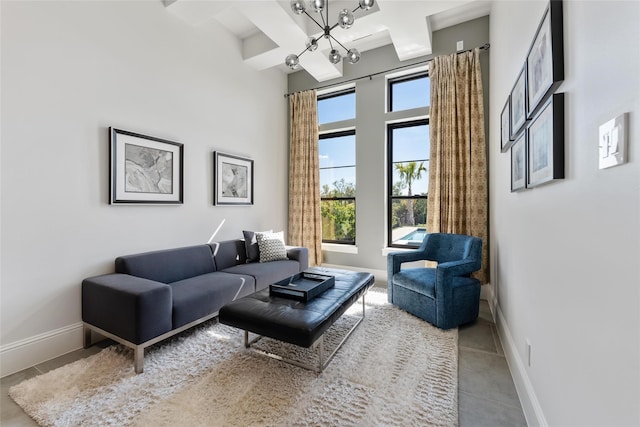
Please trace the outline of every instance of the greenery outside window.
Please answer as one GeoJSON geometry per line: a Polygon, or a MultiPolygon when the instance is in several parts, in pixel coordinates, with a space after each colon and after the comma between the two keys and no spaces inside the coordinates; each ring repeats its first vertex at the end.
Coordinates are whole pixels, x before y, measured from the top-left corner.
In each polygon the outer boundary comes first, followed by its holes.
{"type": "Polygon", "coordinates": [[[388,112],[398,111],[422,107],[428,107],[430,103],[430,80],[427,72],[423,72],[414,74],[388,79],[388,112]]]}
{"type": "Polygon", "coordinates": [[[321,198],[322,234],[322,241],[328,243],[355,244],[355,232],[356,228],[355,213],[356,187],[355,174],[356,170],[355,151],[355,130],[344,131],[322,134],[319,140],[320,188],[321,198]]]}
{"type": "Polygon", "coordinates": [[[388,124],[387,129],[388,153],[387,178],[388,196],[387,204],[388,210],[387,215],[388,247],[419,247],[426,233],[427,195],[428,190],[429,158],[430,149],[429,142],[429,123],[427,118],[399,123],[388,124]]]}

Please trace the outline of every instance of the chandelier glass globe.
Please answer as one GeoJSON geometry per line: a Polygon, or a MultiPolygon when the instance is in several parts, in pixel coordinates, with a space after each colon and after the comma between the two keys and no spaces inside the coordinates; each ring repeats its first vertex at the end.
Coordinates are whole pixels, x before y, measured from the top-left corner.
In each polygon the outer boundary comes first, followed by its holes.
{"type": "Polygon", "coordinates": [[[374,5],[375,1],[373,0],[359,0],[359,7],[364,10],[368,10],[372,8],[374,5]]]}
{"type": "Polygon", "coordinates": [[[314,51],[318,48],[318,44],[316,39],[312,37],[309,37],[305,43],[307,50],[312,52],[314,51]]]}
{"type": "Polygon", "coordinates": [[[349,29],[353,24],[355,19],[353,13],[347,9],[344,9],[339,13],[338,18],[338,22],[341,28],[345,29],[349,29]]]}
{"type": "Polygon", "coordinates": [[[305,8],[304,1],[302,0],[291,0],[290,5],[293,12],[299,15],[300,15],[305,12],[305,8]]]}
{"type": "Polygon", "coordinates": [[[325,7],[325,0],[312,0],[308,3],[310,3],[310,7],[316,12],[319,13],[323,11],[325,7]]]}
{"type": "Polygon", "coordinates": [[[339,52],[335,49],[332,49],[329,54],[329,59],[332,64],[336,64],[340,62],[342,57],[341,56],[339,52]]]}
{"type": "Polygon", "coordinates": [[[354,64],[358,62],[359,61],[361,56],[360,52],[356,49],[352,48],[348,50],[347,54],[347,58],[350,64],[354,64]]]}
{"type": "Polygon", "coordinates": [[[294,70],[298,67],[299,63],[299,59],[298,55],[292,54],[291,54],[286,57],[285,62],[285,63],[290,69],[294,70]]]}

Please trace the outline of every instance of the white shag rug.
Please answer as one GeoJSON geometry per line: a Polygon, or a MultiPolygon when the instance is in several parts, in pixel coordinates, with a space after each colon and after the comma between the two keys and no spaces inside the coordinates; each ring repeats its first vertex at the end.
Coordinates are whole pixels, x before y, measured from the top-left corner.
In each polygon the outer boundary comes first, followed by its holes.
{"type": "MultiPolygon", "coordinates": [[[[143,374],[136,375],[133,370],[132,351],[118,345],[107,348],[99,353],[21,383],[11,388],[9,394],[33,419],[43,426],[416,426],[458,426],[458,366],[457,329],[443,331],[386,303],[386,293],[372,290],[366,296],[366,317],[323,372],[319,374],[247,351],[243,348],[243,331],[211,322],[167,342],[152,347],[145,357],[143,374]]],[[[363,309],[359,300],[325,335],[325,350],[329,353],[363,309]]],[[[288,356],[312,363],[316,360],[313,351],[263,338],[255,346],[275,352],[288,352],[288,356]]]]}

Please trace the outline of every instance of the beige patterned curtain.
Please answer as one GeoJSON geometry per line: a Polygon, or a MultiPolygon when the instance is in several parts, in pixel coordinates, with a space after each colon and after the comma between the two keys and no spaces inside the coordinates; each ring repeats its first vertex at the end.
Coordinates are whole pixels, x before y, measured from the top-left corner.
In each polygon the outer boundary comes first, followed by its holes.
{"type": "Polygon", "coordinates": [[[309,251],[309,265],[320,265],[322,261],[321,243],[322,239],[320,201],[319,172],[318,143],[318,124],[316,90],[294,93],[289,97],[291,130],[290,131],[289,190],[289,217],[288,236],[289,244],[307,247],[309,251]]]}
{"type": "Polygon", "coordinates": [[[469,52],[434,58],[430,66],[431,94],[430,117],[430,164],[427,215],[427,229],[431,232],[455,233],[473,235],[483,239],[483,268],[474,275],[483,283],[487,283],[489,278],[488,261],[488,229],[487,214],[488,206],[486,149],[484,127],[483,92],[479,59],[479,48],[469,52]]]}

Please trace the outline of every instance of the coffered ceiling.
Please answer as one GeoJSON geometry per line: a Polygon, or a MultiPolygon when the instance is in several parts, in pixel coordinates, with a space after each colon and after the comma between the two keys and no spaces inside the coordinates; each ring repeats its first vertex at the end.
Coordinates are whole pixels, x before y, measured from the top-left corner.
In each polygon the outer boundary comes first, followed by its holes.
{"type": "MultiPolygon", "coordinates": [[[[208,0],[163,0],[165,8],[194,26],[207,25],[214,20],[225,27],[241,41],[243,59],[247,64],[259,70],[278,67],[285,72],[292,72],[284,64],[285,57],[292,53],[299,54],[305,49],[305,42],[309,36],[318,37],[322,32],[318,26],[304,15],[296,15],[291,10],[289,0],[240,0],[230,1],[208,0]]],[[[415,0],[411,1],[397,0],[376,0],[374,7],[368,11],[358,10],[355,14],[355,23],[348,31],[337,27],[330,33],[348,48],[355,48],[362,52],[389,44],[393,45],[400,61],[431,54],[433,31],[489,14],[490,2],[482,0],[415,0]]],[[[320,82],[342,76],[342,62],[333,65],[328,59],[329,43],[323,39],[318,42],[319,48],[314,52],[305,52],[300,58],[300,66],[320,82]]],[[[340,10],[345,9],[354,10],[358,4],[357,0],[343,1],[329,1],[329,25],[335,24],[340,10]]],[[[320,22],[319,16],[308,8],[310,14],[320,22]]],[[[363,62],[367,54],[362,54],[363,62]]]]}

